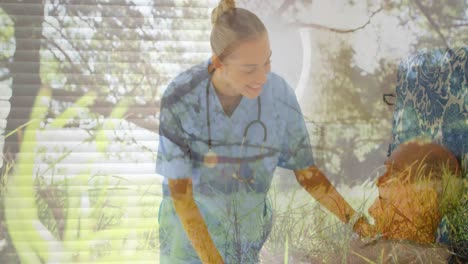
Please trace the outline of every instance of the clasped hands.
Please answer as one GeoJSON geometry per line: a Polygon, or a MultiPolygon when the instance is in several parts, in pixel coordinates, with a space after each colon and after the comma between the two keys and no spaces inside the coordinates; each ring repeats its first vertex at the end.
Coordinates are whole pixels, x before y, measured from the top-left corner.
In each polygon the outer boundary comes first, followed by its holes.
{"type": "Polygon", "coordinates": [[[377,235],[376,228],[375,226],[370,224],[365,216],[360,216],[353,224],[351,221],[353,232],[356,234],[362,239],[369,239],[374,237],[377,235]]]}

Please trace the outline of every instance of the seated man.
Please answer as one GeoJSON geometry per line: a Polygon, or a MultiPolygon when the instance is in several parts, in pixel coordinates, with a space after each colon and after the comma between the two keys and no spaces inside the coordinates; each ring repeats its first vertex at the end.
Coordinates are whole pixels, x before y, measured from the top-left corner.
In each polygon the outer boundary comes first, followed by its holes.
{"type": "MultiPolygon", "coordinates": [[[[425,259],[434,263],[438,258],[443,264],[451,253],[444,248],[435,248],[433,245],[437,228],[443,215],[448,211],[450,201],[456,201],[462,194],[464,186],[461,182],[461,170],[457,160],[453,154],[445,148],[437,144],[414,141],[399,145],[385,163],[387,171],[377,181],[379,196],[369,210],[369,214],[375,219],[375,224],[358,223],[358,229],[363,236],[373,238],[372,243],[353,243],[351,250],[353,257],[359,256],[374,260],[373,257],[384,258],[380,261],[394,263],[421,263],[425,259]]],[[[360,262],[355,260],[355,264],[360,262]]]]}

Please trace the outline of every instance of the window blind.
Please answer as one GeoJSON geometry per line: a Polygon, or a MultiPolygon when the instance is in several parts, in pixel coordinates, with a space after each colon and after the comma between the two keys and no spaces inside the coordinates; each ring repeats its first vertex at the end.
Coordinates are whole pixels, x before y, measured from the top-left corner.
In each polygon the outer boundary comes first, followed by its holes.
{"type": "Polygon", "coordinates": [[[24,1],[2,0],[0,4],[0,97],[3,150],[2,192],[3,206],[1,210],[0,263],[33,263],[98,262],[155,263],[158,259],[158,230],[157,213],[159,204],[161,179],[154,173],[157,146],[158,112],[161,94],[171,79],[179,72],[210,57],[209,35],[211,27],[209,16],[216,1],[140,0],[118,0],[106,1],[92,0],[24,1]]]}

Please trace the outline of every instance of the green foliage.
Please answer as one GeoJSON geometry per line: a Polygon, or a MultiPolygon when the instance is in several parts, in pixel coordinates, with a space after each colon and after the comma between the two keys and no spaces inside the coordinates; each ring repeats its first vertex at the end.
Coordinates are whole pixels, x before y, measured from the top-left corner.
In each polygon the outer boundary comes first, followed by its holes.
{"type": "MultiPolygon", "coordinates": [[[[35,205],[33,171],[33,163],[29,161],[27,155],[21,155],[21,153],[25,153],[35,150],[36,141],[35,136],[36,130],[39,130],[40,122],[45,117],[50,97],[50,90],[42,89],[38,95],[31,116],[31,120],[30,124],[26,126],[24,134],[24,141],[31,142],[26,150],[24,146],[20,146],[20,152],[13,177],[8,181],[5,197],[5,218],[9,233],[13,242],[17,242],[15,246],[22,262],[27,263],[40,263],[42,259],[50,259],[48,247],[54,248],[53,244],[53,240],[49,241],[41,236],[41,232],[43,227],[38,218],[38,213],[37,206],[35,205]],[[38,252],[37,256],[28,252],[38,252]]],[[[47,233],[48,238],[51,238],[49,233],[47,233]]]]}
{"type": "Polygon", "coordinates": [[[14,24],[11,18],[5,13],[3,9],[0,8],[0,29],[1,27],[0,34],[0,61],[4,60],[12,56],[14,51],[14,24]]]}
{"type": "MultiPolygon", "coordinates": [[[[122,178],[103,175],[94,175],[91,171],[92,160],[83,166],[79,175],[56,179],[51,182],[34,170],[34,162],[30,162],[30,154],[36,151],[38,144],[36,137],[43,129],[41,125],[48,111],[51,96],[49,88],[42,88],[36,99],[30,121],[25,127],[24,140],[21,146],[14,172],[7,183],[5,195],[5,220],[13,244],[22,263],[56,262],[61,263],[69,261],[92,261],[130,259],[134,261],[155,258],[150,252],[157,246],[153,242],[158,231],[154,215],[144,212],[143,203],[152,207],[159,202],[148,195],[155,186],[146,186],[144,191],[122,182],[122,178]],[[146,253],[136,255],[136,249],[146,253]],[[138,227],[135,226],[134,219],[138,219],[138,227]],[[90,183],[95,187],[90,189],[90,183]]],[[[110,141],[102,131],[106,129],[112,129],[112,122],[121,119],[126,112],[129,101],[124,99],[111,113],[111,119],[105,121],[103,127],[96,132],[95,143],[102,155],[110,141]]],[[[73,108],[69,111],[65,111],[49,124],[49,128],[63,128],[69,119],[73,118],[77,113],[73,108]]],[[[90,93],[76,101],[75,107],[85,107],[92,102],[94,93],[90,93]]]]}
{"type": "Polygon", "coordinates": [[[467,188],[468,180],[466,179],[460,178],[452,174],[448,170],[444,169],[442,179],[442,189],[440,197],[440,209],[442,215],[450,215],[456,211],[461,207],[463,203],[463,199],[466,199],[467,194],[467,188]]]}
{"type": "Polygon", "coordinates": [[[456,253],[460,255],[464,258],[468,258],[468,252],[467,248],[468,240],[468,171],[467,169],[468,161],[466,158],[462,167],[463,176],[463,180],[457,182],[459,186],[454,186],[447,192],[454,192],[454,194],[449,196],[448,200],[445,206],[450,209],[446,214],[447,219],[449,228],[450,239],[456,253]]]}
{"type": "Polygon", "coordinates": [[[466,45],[468,29],[466,25],[468,18],[466,11],[468,7],[468,3],[464,0],[443,0],[439,1],[423,0],[415,0],[413,1],[406,0],[402,1],[386,1],[386,11],[400,20],[402,25],[404,25],[418,37],[418,41],[414,45],[413,50],[417,50],[423,48],[432,48],[449,47],[454,48],[466,45]]]}
{"type": "MultiPolygon", "coordinates": [[[[320,46],[321,65],[320,70],[314,74],[318,76],[319,82],[319,88],[311,96],[320,97],[320,104],[314,105],[314,115],[310,119],[315,123],[319,131],[313,133],[312,138],[317,164],[326,168],[327,176],[335,180],[346,181],[347,184],[358,184],[368,178],[369,171],[361,170],[352,171],[357,167],[365,167],[365,163],[376,156],[382,158],[385,153],[378,152],[381,144],[389,139],[391,132],[391,110],[382,100],[382,94],[393,90],[393,80],[396,75],[397,63],[391,60],[380,60],[373,73],[367,73],[356,65],[356,52],[348,39],[343,37],[337,36],[334,43],[330,45],[329,40],[321,41],[320,46]]],[[[308,105],[303,106],[307,109],[308,105]]]]}

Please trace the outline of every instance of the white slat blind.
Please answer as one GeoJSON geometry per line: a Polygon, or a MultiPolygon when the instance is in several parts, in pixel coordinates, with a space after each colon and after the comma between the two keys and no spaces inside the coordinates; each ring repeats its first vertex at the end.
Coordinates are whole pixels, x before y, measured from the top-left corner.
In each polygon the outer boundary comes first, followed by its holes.
{"type": "Polygon", "coordinates": [[[209,58],[210,12],[217,1],[179,0],[46,0],[0,0],[0,121],[4,146],[4,157],[2,179],[9,184],[2,189],[4,204],[0,215],[4,223],[0,235],[0,263],[41,263],[91,262],[154,263],[158,261],[158,237],[157,214],[160,198],[160,179],[154,174],[155,154],[157,146],[158,112],[161,93],[172,78],[183,69],[209,58]]]}

